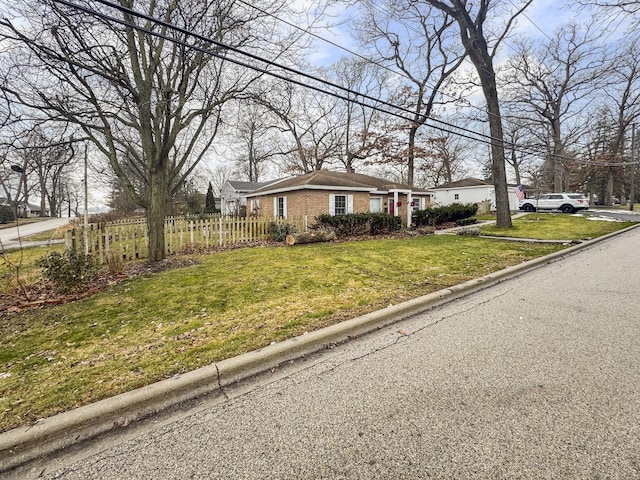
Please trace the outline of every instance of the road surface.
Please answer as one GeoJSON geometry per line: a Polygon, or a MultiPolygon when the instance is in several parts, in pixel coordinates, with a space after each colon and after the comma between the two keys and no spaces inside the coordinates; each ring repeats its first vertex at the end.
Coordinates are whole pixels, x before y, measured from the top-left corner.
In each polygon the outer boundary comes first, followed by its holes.
{"type": "Polygon", "coordinates": [[[255,380],[225,391],[229,398],[205,400],[189,409],[117,432],[56,459],[48,459],[19,478],[74,479],[226,479],[639,479],[640,471],[640,229],[636,229],[528,273],[301,361],[289,364],[255,380]]]}
{"type": "Polygon", "coordinates": [[[41,245],[45,245],[52,242],[39,242],[25,241],[24,238],[33,235],[46,231],[53,230],[70,222],[70,218],[53,218],[23,225],[18,222],[18,227],[0,229],[0,252],[3,247],[6,251],[18,248],[22,245],[24,247],[41,245]]]}

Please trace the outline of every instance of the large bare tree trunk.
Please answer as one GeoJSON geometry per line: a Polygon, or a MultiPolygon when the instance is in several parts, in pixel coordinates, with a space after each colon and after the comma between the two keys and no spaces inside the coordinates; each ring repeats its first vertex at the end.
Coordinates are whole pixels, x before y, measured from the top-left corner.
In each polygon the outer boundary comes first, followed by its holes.
{"type": "Polygon", "coordinates": [[[481,73],[481,81],[487,104],[491,137],[492,165],[492,174],[495,191],[496,205],[496,226],[500,228],[507,228],[512,226],[507,184],[505,161],[504,137],[501,118],[501,114],[499,106],[495,76],[492,68],[484,67],[482,71],[485,77],[483,81],[481,73]]]}
{"type": "Polygon", "coordinates": [[[486,102],[491,136],[492,172],[496,198],[496,226],[500,228],[508,228],[512,226],[508,197],[505,162],[504,139],[495,72],[493,68],[493,59],[501,42],[507,35],[517,16],[523,12],[534,0],[525,0],[519,8],[514,6],[516,10],[507,21],[504,27],[494,39],[494,45],[490,48],[485,33],[492,30],[485,25],[491,7],[500,2],[489,0],[481,0],[476,7],[465,0],[449,0],[448,2],[436,0],[425,0],[430,4],[452,16],[458,24],[461,41],[479,76],[486,102]],[[472,18],[472,11],[475,11],[475,18],[472,18]]]}
{"type": "Polygon", "coordinates": [[[151,171],[150,176],[149,200],[148,203],[149,207],[147,211],[147,227],[149,243],[149,261],[154,262],[159,261],[164,259],[166,255],[165,238],[165,215],[168,209],[168,198],[167,193],[166,178],[163,172],[151,171]]]}

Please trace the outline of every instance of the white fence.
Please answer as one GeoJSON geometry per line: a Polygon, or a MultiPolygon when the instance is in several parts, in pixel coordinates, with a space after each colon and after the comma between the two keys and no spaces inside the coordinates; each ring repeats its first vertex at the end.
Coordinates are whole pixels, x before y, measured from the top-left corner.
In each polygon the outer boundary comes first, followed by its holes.
{"type": "MultiPolygon", "coordinates": [[[[307,231],[307,217],[286,218],[240,217],[221,216],[217,215],[203,218],[189,217],[166,217],[165,222],[165,246],[167,254],[180,252],[189,247],[209,247],[265,241],[270,239],[270,229],[273,224],[281,225],[286,224],[292,225],[296,232],[307,231]]],[[[148,237],[146,219],[138,219],[104,224],[90,224],[86,232],[86,240],[89,253],[97,257],[102,264],[109,252],[117,252],[127,259],[143,259],[148,257],[148,237]]],[[[84,226],[78,226],[64,234],[66,248],[85,250],[85,233],[84,226]]]]}

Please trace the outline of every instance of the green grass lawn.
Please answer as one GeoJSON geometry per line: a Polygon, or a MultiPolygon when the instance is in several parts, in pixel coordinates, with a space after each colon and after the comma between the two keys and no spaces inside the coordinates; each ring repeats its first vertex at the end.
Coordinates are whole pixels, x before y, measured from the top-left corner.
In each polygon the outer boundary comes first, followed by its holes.
{"type": "MultiPolygon", "coordinates": [[[[197,265],[134,278],[115,284],[91,298],[60,306],[8,315],[0,318],[0,432],[41,418],[123,392],[230,357],[459,283],[564,248],[560,245],[497,241],[485,238],[442,235],[420,237],[302,245],[291,247],[262,247],[228,250],[196,257],[197,265]]],[[[576,216],[561,216],[580,238],[595,236],[593,224],[602,224],[607,231],[626,225],[607,222],[584,222],[576,216]]],[[[517,219],[512,234],[520,230],[541,236],[558,221],[550,216],[545,220],[517,219]]],[[[30,250],[23,269],[36,277],[37,269],[27,266],[38,256],[30,250]]],[[[568,229],[553,229],[564,237],[568,229]]]]}
{"type": "Polygon", "coordinates": [[[39,280],[42,278],[41,270],[35,266],[36,260],[54,251],[62,252],[65,249],[63,245],[57,244],[44,247],[27,248],[8,251],[0,254],[0,294],[7,294],[13,292],[19,287],[18,282],[29,284],[39,280]]]}
{"type": "Polygon", "coordinates": [[[498,228],[494,225],[481,226],[480,230],[483,235],[499,236],[517,238],[527,238],[545,240],[582,240],[594,238],[619,230],[635,224],[634,222],[618,222],[597,220],[587,216],[549,213],[531,213],[513,220],[512,228],[504,229],[498,228]]]}

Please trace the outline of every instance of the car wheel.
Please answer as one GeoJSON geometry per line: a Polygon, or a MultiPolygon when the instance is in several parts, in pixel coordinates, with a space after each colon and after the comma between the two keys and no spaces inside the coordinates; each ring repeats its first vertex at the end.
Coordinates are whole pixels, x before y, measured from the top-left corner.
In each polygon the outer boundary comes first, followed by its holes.
{"type": "Polygon", "coordinates": [[[562,205],[560,209],[563,213],[574,213],[575,210],[574,209],[571,205],[565,204],[566,205],[562,205]]]}
{"type": "Polygon", "coordinates": [[[531,212],[535,211],[535,208],[530,204],[525,204],[521,207],[523,211],[527,212],[531,212]]]}

